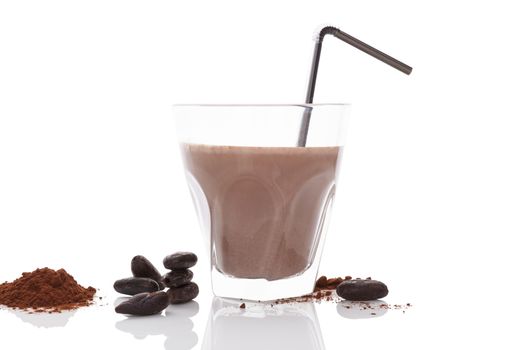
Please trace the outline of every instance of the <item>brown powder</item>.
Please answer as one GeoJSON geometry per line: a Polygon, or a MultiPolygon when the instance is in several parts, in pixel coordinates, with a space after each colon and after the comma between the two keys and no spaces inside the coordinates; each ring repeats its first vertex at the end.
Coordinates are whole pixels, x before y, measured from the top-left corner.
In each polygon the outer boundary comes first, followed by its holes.
{"type": "Polygon", "coordinates": [[[59,312],[74,309],[91,304],[96,290],[92,287],[85,288],[78,284],[74,278],[63,269],[57,271],[47,268],[41,268],[31,272],[24,272],[21,277],[10,283],[6,282],[0,285],[0,304],[13,308],[24,309],[31,309],[37,312],[59,312]]]}
{"type": "Polygon", "coordinates": [[[317,281],[315,285],[314,292],[320,291],[323,290],[335,290],[340,283],[347,280],[351,280],[353,278],[350,276],[345,276],[344,278],[340,277],[334,278],[328,278],[325,276],[321,276],[317,281]]]}
{"type": "Polygon", "coordinates": [[[305,302],[309,302],[316,301],[314,302],[329,301],[337,301],[337,297],[333,297],[333,292],[341,282],[352,279],[352,277],[350,276],[331,278],[327,278],[326,276],[321,276],[316,282],[313,292],[302,296],[279,299],[275,301],[275,304],[298,303],[305,302]]]}
{"type": "MultiPolygon", "coordinates": [[[[316,282],[313,292],[305,295],[280,299],[274,301],[275,305],[282,304],[305,303],[312,302],[321,303],[321,302],[348,303],[337,296],[334,291],[339,284],[347,280],[352,280],[351,276],[328,278],[325,276],[321,276],[316,282]]],[[[379,304],[372,302],[349,302],[349,304],[343,304],[345,309],[357,308],[360,310],[392,310],[402,310],[405,314],[405,310],[412,307],[412,303],[400,304],[389,304],[383,303],[379,304]]],[[[377,314],[371,311],[371,315],[375,315],[377,314]]],[[[370,280],[371,276],[365,279],[370,280]]]]}

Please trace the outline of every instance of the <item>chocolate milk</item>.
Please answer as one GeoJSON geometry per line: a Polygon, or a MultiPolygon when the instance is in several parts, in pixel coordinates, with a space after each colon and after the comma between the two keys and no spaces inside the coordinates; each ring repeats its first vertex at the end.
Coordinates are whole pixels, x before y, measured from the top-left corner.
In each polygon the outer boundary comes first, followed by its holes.
{"type": "Polygon", "coordinates": [[[239,278],[259,278],[274,280],[301,274],[310,266],[316,253],[326,210],[334,194],[338,161],[342,149],[338,147],[319,147],[309,148],[287,147],[247,147],[182,144],[182,151],[188,177],[193,177],[189,183],[199,187],[205,196],[209,210],[211,229],[212,255],[216,268],[224,274],[239,278]]]}

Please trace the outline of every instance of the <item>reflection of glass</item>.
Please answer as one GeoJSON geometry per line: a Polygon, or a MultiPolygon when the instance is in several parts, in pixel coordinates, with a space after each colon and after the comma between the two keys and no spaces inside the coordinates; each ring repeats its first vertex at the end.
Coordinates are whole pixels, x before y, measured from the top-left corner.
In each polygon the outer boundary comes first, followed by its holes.
{"type": "Polygon", "coordinates": [[[75,314],[76,310],[67,311],[63,311],[58,313],[50,313],[44,312],[34,313],[30,313],[27,311],[20,310],[8,308],[9,312],[15,315],[23,321],[31,324],[36,327],[50,328],[55,327],[64,327],[72,316],[75,314]]]}
{"type": "Polygon", "coordinates": [[[161,314],[152,316],[142,317],[129,317],[116,323],[115,327],[120,330],[131,334],[138,339],[143,339],[149,335],[163,335],[166,337],[165,346],[165,350],[188,350],[192,348],[197,344],[198,340],[197,334],[193,330],[193,322],[189,319],[199,311],[199,304],[192,300],[191,302],[174,306],[169,306],[166,310],[164,315],[161,314]]]}
{"type": "Polygon", "coordinates": [[[245,309],[240,308],[240,301],[224,299],[215,297],[213,302],[203,343],[202,350],[278,350],[283,349],[320,350],[325,349],[314,305],[310,303],[276,305],[272,307],[267,303],[247,303],[245,309]]]}
{"type": "Polygon", "coordinates": [[[326,228],[335,192],[335,183],[343,146],[348,107],[342,104],[315,105],[175,105],[177,128],[186,174],[201,226],[210,249],[213,291],[217,296],[261,300],[269,300],[292,295],[302,295],[312,291],[319,265],[326,228]],[[306,112],[310,117],[307,147],[297,147],[297,141],[302,119],[306,112]]]}

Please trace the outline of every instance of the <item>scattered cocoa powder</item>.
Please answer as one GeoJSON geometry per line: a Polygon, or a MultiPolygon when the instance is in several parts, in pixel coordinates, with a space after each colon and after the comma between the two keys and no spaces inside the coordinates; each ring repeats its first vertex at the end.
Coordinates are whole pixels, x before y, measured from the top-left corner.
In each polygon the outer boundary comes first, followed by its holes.
{"type": "Polygon", "coordinates": [[[353,302],[352,301],[350,305],[345,305],[344,307],[348,309],[354,308],[358,308],[360,310],[405,310],[410,308],[413,306],[409,303],[403,304],[389,304],[383,303],[379,304],[374,302],[367,302],[359,301],[357,302],[353,302]]]}
{"type": "MultiPolygon", "coordinates": [[[[321,276],[316,283],[313,292],[302,296],[279,299],[274,302],[276,304],[288,304],[293,303],[316,302],[331,301],[335,303],[345,302],[333,292],[341,282],[348,280],[352,280],[351,276],[328,278],[325,276],[321,276]]],[[[409,303],[403,304],[390,304],[382,303],[378,305],[368,302],[353,302],[350,304],[357,307],[361,310],[394,309],[399,310],[405,310],[413,306],[409,303]]],[[[350,305],[344,305],[345,308],[350,309],[350,305]]],[[[370,276],[365,279],[370,280],[370,276]]]]}
{"type": "Polygon", "coordinates": [[[332,301],[337,300],[332,296],[333,292],[341,282],[352,279],[352,277],[350,276],[332,278],[328,278],[325,276],[321,276],[316,282],[313,292],[302,296],[279,299],[275,301],[276,304],[280,304],[300,302],[321,301],[332,301]]]}
{"type": "Polygon", "coordinates": [[[95,288],[91,287],[85,288],[78,284],[74,278],[63,269],[56,271],[46,267],[30,272],[24,272],[21,277],[9,283],[7,282],[0,284],[0,304],[13,308],[23,309],[38,312],[60,312],[64,310],[69,310],[89,305],[93,302],[93,298],[96,292],[95,288]]]}
{"type": "Polygon", "coordinates": [[[347,280],[351,280],[353,278],[350,276],[345,276],[344,278],[340,277],[332,278],[328,278],[325,276],[321,276],[317,281],[314,288],[314,292],[316,292],[322,290],[332,290],[336,289],[338,285],[342,282],[347,280]]]}
{"type": "Polygon", "coordinates": [[[319,291],[310,293],[302,296],[285,298],[276,300],[274,304],[300,303],[305,302],[310,302],[333,301],[337,300],[337,296],[334,300],[331,290],[321,290],[319,291]]]}

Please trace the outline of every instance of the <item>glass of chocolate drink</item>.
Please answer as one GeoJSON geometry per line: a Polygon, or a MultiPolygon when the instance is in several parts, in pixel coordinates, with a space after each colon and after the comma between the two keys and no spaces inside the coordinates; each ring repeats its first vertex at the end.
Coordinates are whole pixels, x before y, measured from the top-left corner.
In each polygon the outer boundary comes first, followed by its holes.
{"type": "Polygon", "coordinates": [[[345,137],[349,106],[345,104],[278,104],[272,105],[174,105],[177,129],[186,175],[199,220],[210,254],[212,285],[215,295],[223,297],[264,300],[301,295],[313,292],[331,208],[335,193],[337,175],[345,137]],[[305,115],[309,122],[305,144],[304,124],[305,115]]]}

